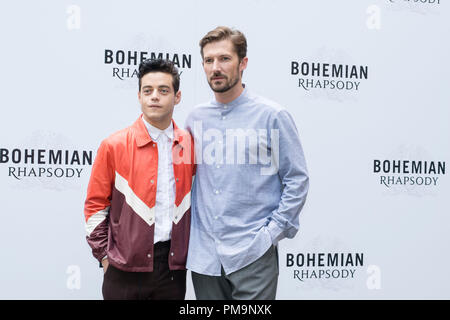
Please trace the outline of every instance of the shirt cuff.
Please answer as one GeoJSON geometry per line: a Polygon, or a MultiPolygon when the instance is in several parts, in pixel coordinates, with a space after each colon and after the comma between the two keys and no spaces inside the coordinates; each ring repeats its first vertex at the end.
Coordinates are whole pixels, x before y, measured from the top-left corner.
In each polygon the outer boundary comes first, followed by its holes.
{"type": "Polygon", "coordinates": [[[270,220],[269,224],[267,225],[267,229],[271,237],[272,243],[272,244],[276,246],[281,239],[285,238],[284,231],[283,229],[279,227],[275,220],[270,220]]]}
{"type": "Polygon", "coordinates": [[[104,262],[102,261],[108,258],[106,254],[99,263],[99,268],[103,268],[102,262],[104,262]]]}

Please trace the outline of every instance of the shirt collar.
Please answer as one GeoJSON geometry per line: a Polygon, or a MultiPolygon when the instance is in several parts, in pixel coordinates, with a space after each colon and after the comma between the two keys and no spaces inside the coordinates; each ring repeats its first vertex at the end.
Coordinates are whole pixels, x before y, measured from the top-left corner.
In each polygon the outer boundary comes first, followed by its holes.
{"type": "Polygon", "coordinates": [[[244,89],[240,95],[232,101],[226,104],[221,103],[219,102],[215,99],[211,102],[214,104],[218,106],[224,106],[226,105],[232,107],[239,105],[246,102],[247,101],[249,96],[249,92],[245,84],[244,83],[242,84],[244,89]]]}
{"type": "Polygon", "coordinates": [[[174,136],[173,123],[171,122],[169,126],[166,129],[162,130],[158,128],[155,127],[149,123],[142,117],[141,118],[145,125],[152,140],[156,141],[159,137],[162,134],[166,135],[170,140],[173,140],[174,136]]]}

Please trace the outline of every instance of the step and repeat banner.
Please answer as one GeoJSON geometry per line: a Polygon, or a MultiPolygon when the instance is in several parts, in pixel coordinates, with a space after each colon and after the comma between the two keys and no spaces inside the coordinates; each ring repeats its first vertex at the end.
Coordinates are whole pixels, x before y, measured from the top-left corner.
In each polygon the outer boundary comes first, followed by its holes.
{"type": "MultiPolygon", "coordinates": [[[[277,299],[450,299],[450,59],[450,14],[448,0],[329,0],[311,1],[231,0],[224,2],[204,0],[188,1],[177,0],[167,4],[155,1],[41,1],[4,1],[0,6],[1,59],[0,174],[1,214],[0,299],[101,299],[102,272],[85,239],[83,207],[90,173],[100,142],[110,134],[133,123],[139,114],[137,67],[142,59],[160,57],[172,59],[180,69],[182,100],[175,108],[174,119],[181,127],[194,106],[213,97],[203,72],[198,42],[209,30],[221,25],[237,28],[247,36],[249,64],[242,79],[249,89],[283,105],[293,116],[301,138],[310,176],[310,192],[300,217],[300,229],[296,237],[279,242],[280,269],[277,299]]],[[[186,299],[195,299],[189,272],[186,299]]]]}

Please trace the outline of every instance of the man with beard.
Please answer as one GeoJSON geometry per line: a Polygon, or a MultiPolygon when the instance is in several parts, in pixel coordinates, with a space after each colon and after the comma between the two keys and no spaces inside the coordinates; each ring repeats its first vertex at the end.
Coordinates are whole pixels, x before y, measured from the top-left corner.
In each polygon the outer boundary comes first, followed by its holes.
{"type": "Polygon", "coordinates": [[[295,124],[290,114],[278,104],[251,92],[242,82],[242,74],[248,63],[246,38],[241,32],[227,27],[218,27],[205,35],[200,42],[204,70],[209,84],[214,93],[214,100],[195,107],[186,120],[186,127],[194,137],[197,169],[192,189],[192,214],[191,235],[188,254],[187,268],[191,270],[196,299],[275,299],[278,279],[278,259],[277,244],[281,239],[294,237],[299,227],[299,214],[305,202],[309,184],[304,156],[295,124]]]}

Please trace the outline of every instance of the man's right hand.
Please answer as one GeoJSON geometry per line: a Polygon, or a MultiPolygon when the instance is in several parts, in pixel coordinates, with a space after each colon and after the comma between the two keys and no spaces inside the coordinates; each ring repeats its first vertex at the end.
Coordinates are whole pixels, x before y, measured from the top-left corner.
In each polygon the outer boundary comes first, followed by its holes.
{"type": "Polygon", "coordinates": [[[102,263],[104,273],[106,273],[107,269],[109,265],[109,261],[106,257],[105,259],[103,259],[101,263],[102,263]]]}

